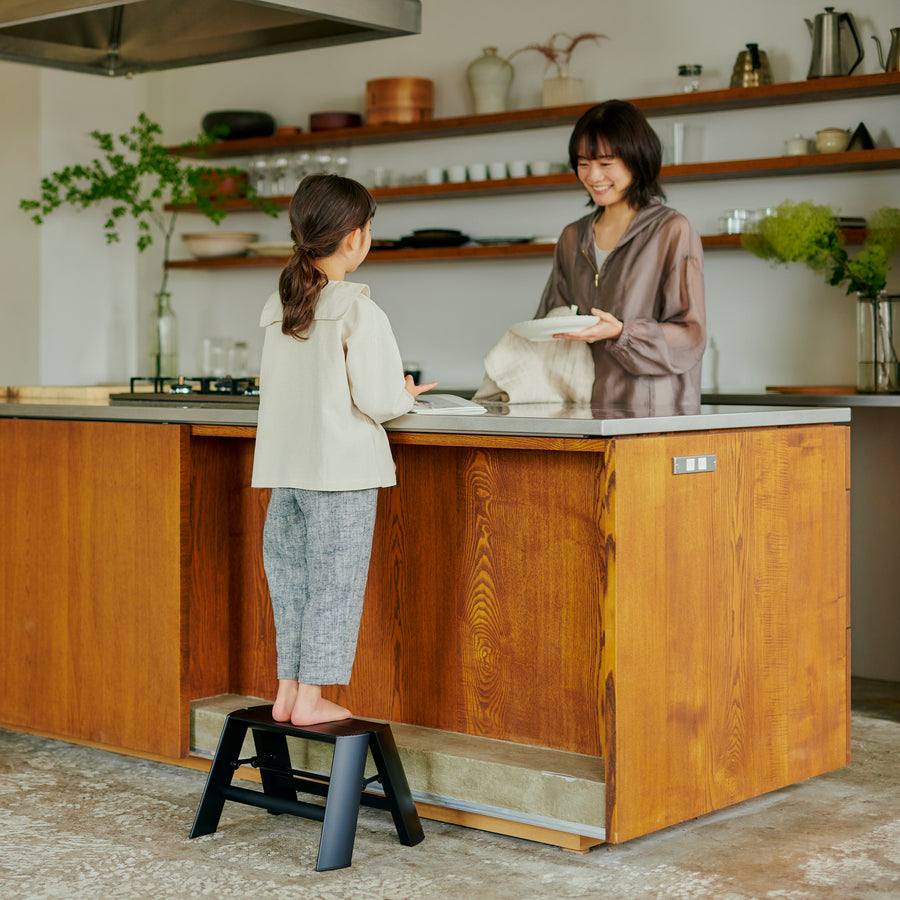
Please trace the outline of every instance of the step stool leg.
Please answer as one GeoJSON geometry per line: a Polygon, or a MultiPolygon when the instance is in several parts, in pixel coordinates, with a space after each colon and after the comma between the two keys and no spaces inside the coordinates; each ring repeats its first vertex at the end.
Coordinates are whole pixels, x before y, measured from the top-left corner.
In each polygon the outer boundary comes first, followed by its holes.
{"type": "MultiPolygon", "coordinates": [[[[293,779],[290,773],[291,762],[286,738],[283,733],[275,733],[260,729],[250,727],[259,761],[261,780],[265,794],[291,800],[297,800],[297,792],[292,783],[293,779]],[[266,770],[268,766],[284,770],[287,774],[282,775],[266,770]]],[[[278,812],[270,810],[271,814],[279,815],[278,812]]]]}
{"type": "Polygon", "coordinates": [[[225,723],[189,837],[194,838],[215,832],[226,800],[220,791],[230,784],[235,771],[234,763],[239,759],[248,724],[226,717],[225,723]]]}
{"type": "Polygon", "coordinates": [[[382,787],[385,793],[400,842],[407,846],[413,846],[424,840],[424,834],[392,733],[389,726],[371,733],[370,746],[382,787]]]}
{"type": "Polygon", "coordinates": [[[370,736],[368,732],[356,735],[344,736],[335,738],[335,746],[316,867],[317,872],[347,867],[351,863],[364,777],[364,771],[370,736]]]}

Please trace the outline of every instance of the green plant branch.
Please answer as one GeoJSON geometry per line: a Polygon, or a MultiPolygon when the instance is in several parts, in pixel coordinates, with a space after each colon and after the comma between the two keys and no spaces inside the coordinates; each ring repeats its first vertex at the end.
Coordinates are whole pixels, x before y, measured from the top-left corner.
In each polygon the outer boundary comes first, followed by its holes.
{"type": "MultiPolygon", "coordinates": [[[[260,198],[252,188],[230,194],[218,192],[216,186],[227,177],[239,179],[247,174],[237,167],[209,167],[185,163],[161,142],[162,128],[141,112],[136,123],[127,133],[116,136],[95,130],[89,133],[101,154],[87,165],[69,165],[43,178],[40,183],[40,200],[20,200],[20,209],[32,213],[31,220],[40,226],[48,215],[65,204],[82,210],[108,202],[110,209],[103,228],[107,244],[119,242],[121,221],[130,215],[137,227],[137,248],[141,253],[154,242],[154,233],[163,241],[163,274],[161,291],[167,286],[167,264],[179,206],[194,204],[197,212],[218,225],[227,214],[224,202],[240,195],[249,197],[256,207],[269,215],[278,216],[277,206],[266,198],[260,198]],[[161,212],[166,203],[177,208],[169,218],[161,212]]],[[[214,142],[214,135],[201,133],[194,143],[202,147],[214,142]]]]}
{"type": "Polygon", "coordinates": [[[756,232],[742,235],[741,242],[744,248],[775,265],[801,262],[811,270],[823,272],[827,283],[836,286],[846,283],[846,292],[874,296],[884,290],[892,256],[900,249],[900,209],[885,207],[876,210],[868,219],[867,235],[859,252],[852,258],[846,250],[837,215],[833,207],[807,202],[785,201],[776,208],[773,214],[763,219],[756,232]]]}

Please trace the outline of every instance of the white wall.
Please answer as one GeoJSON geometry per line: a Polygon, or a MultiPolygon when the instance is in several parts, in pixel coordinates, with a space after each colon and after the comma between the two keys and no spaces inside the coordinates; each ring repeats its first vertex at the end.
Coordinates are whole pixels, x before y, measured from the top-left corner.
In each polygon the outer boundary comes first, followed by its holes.
{"type": "MultiPolygon", "coordinates": [[[[424,0],[422,35],[151,74],[129,82],[41,70],[41,172],[75,158],[89,129],[127,127],[141,108],[162,124],[168,143],[192,139],[206,110],[234,108],[265,109],[282,124],[307,126],[309,113],[325,109],[364,110],[365,81],[378,76],[413,75],[434,79],[437,117],[471,112],[464,68],[490,44],[504,55],[558,31],[601,31],[611,38],[598,46],[587,43],[577,48],[571,74],[586,78],[588,98],[633,97],[677,91],[677,64],[702,63],[705,88],[727,87],[735,55],[751,40],[768,53],[778,82],[805,78],[811,43],[803,19],[821,9],[767,0],[748,5],[716,0],[633,0],[628,5],[576,0],[540,5],[504,0],[424,0]]],[[[706,385],[739,390],[780,383],[853,383],[854,378],[853,302],[804,269],[773,269],[738,250],[707,252],[706,269],[710,345],[704,378],[706,385]]],[[[139,258],[128,243],[108,249],[91,214],[59,213],[60,224],[42,228],[40,268],[15,275],[12,291],[31,297],[40,283],[41,323],[20,322],[16,327],[40,332],[43,383],[111,381],[143,368],[138,329],[158,281],[158,254],[153,248],[139,258]]],[[[478,385],[483,355],[511,322],[532,316],[549,270],[549,259],[520,262],[494,261],[365,266],[357,273],[391,317],[404,357],[422,362],[427,376],[451,388],[478,385]]],[[[863,120],[884,147],[900,143],[900,104],[893,98],[688,117],[704,160],[781,154],[784,138],[833,125],[854,127],[863,120]]],[[[679,185],[669,188],[669,203],[687,214],[702,233],[714,233],[721,210],[735,206],[770,206],[787,197],[833,203],[847,213],[865,214],[900,197],[900,173],[870,173],[679,185]]],[[[580,191],[484,199],[382,204],[375,219],[375,235],[394,238],[420,227],[456,227],[476,236],[553,234],[585,211],[580,191]]],[[[278,279],[275,268],[222,273],[197,271],[173,272],[169,284],[180,321],[183,371],[196,370],[204,334],[248,339],[254,356],[259,353],[258,310],[278,279]]],[[[364,181],[375,164],[406,174],[449,162],[545,158],[564,161],[568,128],[351,149],[351,175],[364,181]]],[[[860,72],[878,71],[871,33],[886,38],[896,24],[896,0],[860,0],[852,7],[867,51],[860,72]]],[[[513,109],[539,105],[543,60],[534,52],[514,59],[513,109]]],[[[256,230],[263,239],[286,239],[288,221],[253,214],[230,217],[223,227],[256,230]]],[[[207,230],[211,225],[198,216],[183,216],[176,232],[207,230]]],[[[33,380],[34,370],[19,362],[3,381],[33,380]]],[[[23,227],[18,211],[0,207],[0,224],[23,227]]],[[[23,161],[22,196],[35,178],[32,156],[23,161]]],[[[672,120],[653,120],[665,136],[672,120]]],[[[4,326],[8,321],[9,295],[3,299],[4,326]]],[[[25,115],[24,131],[33,133],[34,121],[25,115]]]]}
{"type": "Polygon", "coordinates": [[[0,117],[4,130],[0,145],[0,263],[3,287],[0,291],[0,385],[10,383],[35,383],[39,381],[39,341],[40,243],[38,230],[27,225],[26,217],[17,209],[23,186],[35,184],[39,178],[39,70],[0,61],[0,117]]]}

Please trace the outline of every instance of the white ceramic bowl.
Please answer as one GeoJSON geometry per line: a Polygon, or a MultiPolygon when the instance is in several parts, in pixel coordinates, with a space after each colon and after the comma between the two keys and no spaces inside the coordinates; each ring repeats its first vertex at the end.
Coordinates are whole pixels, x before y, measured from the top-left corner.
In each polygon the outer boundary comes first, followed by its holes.
{"type": "Polygon", "coordinates": [[[245,253],[250,243],[256,241],[259,237],[258,233],[217,231],[211,232],[182,234],[182,238],[189,252],[196,258],[208,258],[234,256],[245,253]]]}

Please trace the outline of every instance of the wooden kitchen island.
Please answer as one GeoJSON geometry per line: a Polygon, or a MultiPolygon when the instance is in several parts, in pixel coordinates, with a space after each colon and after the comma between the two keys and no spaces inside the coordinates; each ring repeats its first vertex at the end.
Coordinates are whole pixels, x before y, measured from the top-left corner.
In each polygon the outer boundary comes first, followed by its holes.
{"type": "MultiPolygon", "coordinates": [[[[546,404],[538,407],[496,407],[479,417],[404,416],[390,424],[399,486],[381,492],[372,564],[353,682],[335,693],[356,715],[601,759],[606,793],[592,832],[619,843],[849,763],[849,412],[845,409],[704,409],[696,416],[631,419],[546,404]],[[674,475],[674,457],[690,471],[674,475]]],[[[267,492],[250,489],[255,410],[0,403],[0,505],[7,530],[0,552],[4,626],[0,632],[0,725],[178,760],[189,755],[190,702],[224,693],[271,698],[275,687],[274,637],[260,549],[267,492]]]]}

